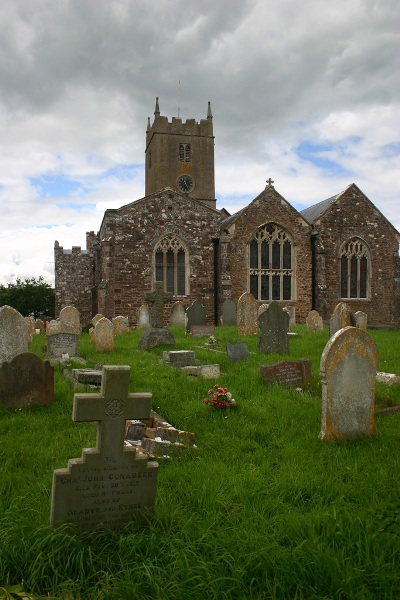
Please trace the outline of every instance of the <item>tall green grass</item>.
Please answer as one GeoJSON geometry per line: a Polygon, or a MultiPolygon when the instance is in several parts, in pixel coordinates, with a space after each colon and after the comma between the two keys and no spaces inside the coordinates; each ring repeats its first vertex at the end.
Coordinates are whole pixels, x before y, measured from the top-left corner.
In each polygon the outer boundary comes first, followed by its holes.
{"type": "MultiPolygon", "coordinates": [[[[257,337],[237,338],[236,328],[216,328],[217,353],[204,348],[204,339],[185,338],[181,330],[174,330],[178,349],[194,349],[201,364],[220,363],[221,371],[220,383],[231,390],[238,403],[237,411],[213,412],[202,403],[212,382],[191,378],[161,363],[162,347],[146,352],[137,351],[140,331],[116,338],[116,352],[98,354],[84,334],[79,352],[91,364],[131,364],[131,391],[152,391],[154,409],[175,426],[196,433],[197,451],[188,451],[174,461],[160,462],[155,514],[144,527],[134,520],[118,532],[103,530],[83,533],[62,527],[53,531],[49,526],[52,470],[66,467],[69,458],[81,456],[82,448],[95,446],[95,430],[91,424],[71,422],[73,392],[59,365],[55,369],[55,399],[53,405],[22,410],[0,409],[0,586],[23,585],[24,590],[43,598],[78,600],[123,599],[169,599],[186,600],[322,598],[359,599],[400,598],[400,517],[399,438],[400,414],[377,416],[377,437],[339,443],[322,443],[318,438],[321,416],[319,362],[329,332],[308,333],[301,325],[294,329],[302,335],[291,339],[290,356],[262,355],[257,352],[257,337]],[[313,360],[313,382],[302,393],[278,386],[265,387],[259,379],[260,364],[303,357],[313,360]],[[225,355],[226,342],[247,341],[251,356],[247,362],[231,364],[225,355]]],[[[380,353],[380,370],[399,374],[398,353],[399,331],[372,331],[380,353]]],[[[399,392],[395,387],[381,384],[377,390],[377,403],[382,406],[400,403],[399,392]]],[[[35,336],[32,350],[43,356],[44,336],[35,336]]]]}

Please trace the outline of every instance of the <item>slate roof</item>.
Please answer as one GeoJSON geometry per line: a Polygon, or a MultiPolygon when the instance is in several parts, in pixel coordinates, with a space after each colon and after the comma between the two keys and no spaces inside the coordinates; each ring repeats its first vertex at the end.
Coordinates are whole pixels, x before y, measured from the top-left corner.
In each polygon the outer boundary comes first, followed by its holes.
{"type": "Polygon", "coordinates": [[[300,214],[311,224],[317,220],[330,206],[338,197],[341,194],[336,194],[338,195],[333,196],[318,203],[304,210],[300,211],[300,214]]]}

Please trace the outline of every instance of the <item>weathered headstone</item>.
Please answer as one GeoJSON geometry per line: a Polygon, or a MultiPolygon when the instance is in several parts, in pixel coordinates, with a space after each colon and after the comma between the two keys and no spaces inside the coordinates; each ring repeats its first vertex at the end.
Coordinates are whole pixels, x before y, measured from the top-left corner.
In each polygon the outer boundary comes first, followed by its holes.
{"type": "Polygon", "coordinates": [[[28,317],[24,317],[25,321],[27,325],[28,331],[29,334],[32,335],[36,334],[36,327],[35,318],[31,316],[26,316],[28,317]]]}
{"type": "Polygon", "coordinates": [[[102,318],[103,318],[103,315],[98,313],[92,319],[92,323],[93,327],[95,327],[98,321],[102,318]]]}
{"type": "Polygon", "coordinates": [[[10,407],[25,407],[33,405],[48,405],[52,403],[54,398],[54,370],[49,361],[43,361],[36,355],[30,352],[24,352],[16,356],[9,362],[4,362],[0,368],[0,404],[10,407]]]}
{"type": "Polygon", "coordinates": [[[37,331],[39,328],[39,330],[41,334],[44,334],[46,330],[45,329],[45,324],[43,320],[41,319],[36,319],[35,323],[35,327],[37,331]]]}
{"type": "Polygon", "coordinates": [[[177,368],[193,365],[195,364],[195,352],[187,350],[181,350],[177,351],[163,351],[163,362],[177,368]]]}
{"type": "Polygon", "coordinates": [[[235,363],[239,361],[246,360],[249,358],[249,354],[247,344],[243,342],[244,343],[227,344],[226,347],[228,357],[231,363],[235,363]]]}
{"type": "Polygon", "coordinates": [[[213,336],[215,332],[215,328],[214,325],[209,325],[205,324],[207,325],[192,325],[190,329],[190,332],[193,337],[206,337],[213,336]]]}
{"type": "Polygon", "coordinates": [[[186,310],[186,335],[190,335],[192,326],[197,325],[206,325],[207,310],[199,300],[195,300],[186,310]]]}
{"type": "Polygon", "coordinates": [[[246,292],[239,297],[237,308],[237,319],[238,335],[252,335],[257,334],[258,329],[257,316],[257,305],[254,296],[250,292],[246,292]]]}
{"type": "Polygon", "coordinates": [[[117,316],[112,319],[112,322],[114,330],[114,335],[124,335],[129,333],[129,321],[128,317],[121,316],[117,316]]]}
{"type": "Polygon", "coordinates": [[[46,334],[53,335],[51,334],[59,333],[61,332],[61,328],[60,323],[58,320],[52,320],[46,323],[46,334]]]}
{"type": "Polygon", "coordinates": [[[28,351],[28,347],[31,339],[25,319],[18,311],[8,305],[0,306],[0,367],[4,361],[9,361],[15,356],[21,353],[28,351]]]}
{"type": "Polygon", "coordinates": [[[74,394],[73,418],[75,422],[97,421],[97,441],[96,448],[84,449],[80,459],[71,459],[67,469],[54,470],[50,520],[53,527],[68,522],[83,530],[93,529],[100,525],[113,529],[117,529],[132,520],[134,516],[146,515],[153,510],[155,502],[158,467],[158,462],[148,461],[144,454],[137,453],[134,447],[123,448],[127,419],[148,419],[150,415],[152,394],[148,393],[129,393],[130,366],[104,366],[103,371],[101,394],[74,394]]]}
{"type": "Polygon", "coordinates": [[[264,353],[268,353],[289,354],[289,342],[288,331],[290,319],[290,315],[287,311],[283,310],[278,302],[273,301],[267,310],[260,315],[258,320],[260,328],[260,335],[258,343],[258,351],[264,353]]]}
{"type": "Polygon", "coordinates": [[[259,306],[257,311],[258,317],[269,308],[269,304],[265,303],[264,303],[259,306]]]}
{"type": "Polygon", "coordinates": [[[149,327],[150,327],[150,317],[148,305],[144,304],[138,308],[137,315],[137,329],[145,329],[149,327]]]}
{"type": "Polygon", "coordinates": [[[94,328],[94,341],[96,348],[96,352],[105,352],[114,350],[114,330],[112,322],[108,318],[103,317],[99,320],[98,320],[94,328]]]}
{"type": "Polygon", "coordinates": [[[329,329],[330,337],[332,337],[336,332],[345,327],[352,325],[351,318],[352,313],[346,303],[340,301],[336,306],[332,315],[330,319],[329,329]]]}
{"type": "Polygon", "coordinates": [[[375,383],[378,360],[378,351],[374,340],[363,330],[350,326],[341,329],[332,336],[325,347],[321,359],[320,370],[322,382],[322,413],[320,439],[328,440],[352,439],[364,435],[370,436],[375,434],[374,408],[375,394],[375,383]]]}
{"type": "Polygon", "coordinates": [[[235,326],[237,323],[236,310],[236,306],[235,302],[231,299],[226,299],[222,305],[222,325],[227,326],[235,326]]]}
{"type": "Polygon", "coordinates": [[[152,308],[150,314],[150,328],[146,329],[139,341],[139,349],[146,350],[165,345],[175,345],[175,339],[172,332],[168,328],[164,327],[164,304],[170,301],[173,297],[172,293],[165,293],[163,287],[163,282],[155,282],[155,287],[153,291],[145,296],[146,301],[152,303],[152,308]]]}
{"type": "Polygon", "coordinates": [[[354,325],[359,328],[365,330],[367,329],[367,318],[368,318],[366,313],[362,311],[356,311],[353,316],[355,321],[354,325]]]}
{"type": "Polygon", "coordinates": [[[79,356],[79,335],[71,333],[56,333],[52,334],[46,333],[46,353],[51,358],[60,358],[64,355],[68,355],[70,357],[74,357],[79,356]]]}
{"type": "Polygon", "coordinates": [[[306,319],[307,330],[311,332],[318,331],[322,331],[323,329],[323,322],[322,318],[319,313],[315,310],[311,310],[308,315],[306,319]]]}
{"type": "Polygon", "coordinates": [[[80,315],[78,310],[73,306],[65,306],[60,312],[59,318],[60,326],[60,331],[63,333],[70,333],[80,335],[82,331],[80,320],[80,315]]]}
{"type": "Polygon", "coordinates": [[[171,307],[170,316],[170,325],[173,327],[185,327],[186,320],[184,304],[180,301],[176,301],[171,307]]]}
{"type": "Polygon", "coordinates": [[[181,370],[188,375],[194,377],[199,377],[205,379],[218,379],[220,376],[220,364],[215,364],[213,365],[196,365],[181,367],[181,370]]]}
{"type": "Polygon", "coordinates": [[[311,360],[307,359],[300,359],[297,361],[282,361],[272,364],[260,365],[260,376],[263,382],[269,384],[277,383],[289,386],[297,386],[306,384],[312,381],[312,367],[311,360]]]}

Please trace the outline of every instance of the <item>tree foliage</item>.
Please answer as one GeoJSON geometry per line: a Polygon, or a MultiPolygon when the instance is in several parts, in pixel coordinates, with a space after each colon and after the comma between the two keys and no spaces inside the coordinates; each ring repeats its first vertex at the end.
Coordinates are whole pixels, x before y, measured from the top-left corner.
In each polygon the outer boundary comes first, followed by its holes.
{"type": "Polygon", "coordinates": [[[7,286],[0,285],[0,306],[4,305],[8,305],[16,309],[24,316],[34,316],[35,318],[54,317],[55,307],[55,290],[46,282],[41,275],[37,279],[33,277],[22,280],[17,278],[15,283],[8,283],[7,286]]]}

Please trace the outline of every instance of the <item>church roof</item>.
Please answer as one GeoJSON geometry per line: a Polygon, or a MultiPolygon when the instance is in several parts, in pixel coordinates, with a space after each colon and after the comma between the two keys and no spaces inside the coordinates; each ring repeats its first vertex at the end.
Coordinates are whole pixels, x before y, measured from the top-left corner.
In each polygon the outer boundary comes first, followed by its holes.
{"type": "Polygon", "coordinates": [[[336,194],[338,195],[333,196],[318,203],[304,210],[300,211],[300,213],[310,224],[316,221],[331,205],[339,196],[341,194],[336,194]]]}

